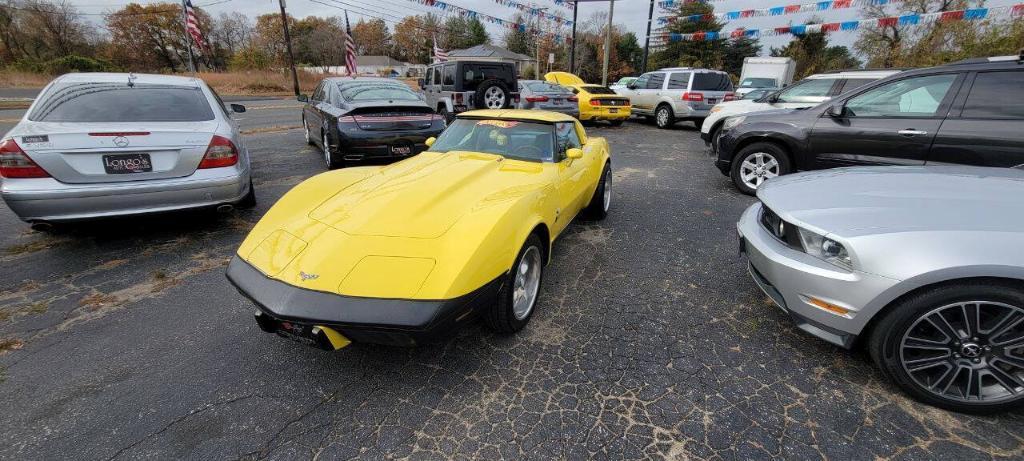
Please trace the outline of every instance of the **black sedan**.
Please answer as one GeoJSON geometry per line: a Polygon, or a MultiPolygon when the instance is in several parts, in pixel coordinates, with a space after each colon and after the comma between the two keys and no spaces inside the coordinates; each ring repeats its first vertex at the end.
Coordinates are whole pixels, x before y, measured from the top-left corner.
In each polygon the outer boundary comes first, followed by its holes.
{"type": "Polygon", "coordinates": [[[444,122],[422,99],[419,94],[403,83],[391,79],[358,77],[360,78],[329,78],[322,80],[310,97],[303,95],[297,99],[306,103],[301,114],[307,144],[320,146],[327,169],[341,168],[345,163],[366,160],[390,161],[402,159],[419,153],[427,148],[425,140],[441,133],[445,127],[444,122]]]}

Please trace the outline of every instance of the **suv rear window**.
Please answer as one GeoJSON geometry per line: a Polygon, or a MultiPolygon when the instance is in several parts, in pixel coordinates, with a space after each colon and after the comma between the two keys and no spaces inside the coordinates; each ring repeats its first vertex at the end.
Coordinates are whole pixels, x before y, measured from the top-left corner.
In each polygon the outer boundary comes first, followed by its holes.
{"type": "Polygon", "coordinates": [[[199,88],[164,85],[137,84],[132,88],[123,83],[76,83],[56,84],[50,88],[30,115],[28,120],[48,122],[114,123],[119,122],[185,122],[214,120],[214,114],[206,96],[199,88]]]}
{"type": "Polygon", "coordinates": [[[1005,71],[1003,72],[988,72],[978,73],[969,94],[962,112],[962,117],[973,118],[1008,119],[1024,119],[1024,72],[1018,71],[1005,71]]]}
{"type": "Polygon", "coordinates": [[[692,87],[692,91],[733,91],[733,86],[731,81],[727,74],[714,72],[698,72],[694,75],[692,87]]]}

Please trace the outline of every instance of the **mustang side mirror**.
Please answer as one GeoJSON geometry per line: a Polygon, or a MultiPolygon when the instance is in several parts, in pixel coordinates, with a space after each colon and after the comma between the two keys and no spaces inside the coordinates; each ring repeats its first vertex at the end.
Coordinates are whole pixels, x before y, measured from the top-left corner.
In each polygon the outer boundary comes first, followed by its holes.
{"type": "Polygon", "coordinates": [[[307,95],[301,94],[297,96],[297,100],[301,102],[308,102],[309,99],[307,95]]]}
{"type": "Polygon", "coordinates": [[[428,137],[424,142],[425,144],[428,148],[432,146],[436,140],[436,138],[434,137],[428,137]]]}
{"type": "Polygon", "coordinates": [[[571,148],[566,150],[566,157],[573,160],[582,158],[584,154],[583,150],[579,148],[571,148]]]}
{"type": "Polygon", "coordinates": [[[230,104],[230,106],[231,110],[235,113],[242,113],[246,112],[246,108],[244,105],[240,104],[230,104]]]}
{"type": "Polygon", "coordinates": [[[845,106],[841,103],[837,103],[831,105],[826,109],[825,114],[830,117],[834,117],[837,118],[845,116],[845,106]]]}

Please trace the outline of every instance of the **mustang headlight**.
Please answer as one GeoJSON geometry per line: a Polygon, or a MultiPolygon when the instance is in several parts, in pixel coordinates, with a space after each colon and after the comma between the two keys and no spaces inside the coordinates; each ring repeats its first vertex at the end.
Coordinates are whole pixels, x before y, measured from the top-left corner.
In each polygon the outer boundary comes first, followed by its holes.
{"type": "Polygon", "coordinates": [[[746,116],[733,116],[735,117],[730,117],[725,120],[723,124],[723,129],[730,129],[744,122],[746,116]]]}
{"type": "Polygon", "coordinates": [[[799,237],[804,250],[808,254],[848,270],[852,270],[852,261],[848,252],[844,246],[836,241],[811,231],[798,227],[799,237]]]}

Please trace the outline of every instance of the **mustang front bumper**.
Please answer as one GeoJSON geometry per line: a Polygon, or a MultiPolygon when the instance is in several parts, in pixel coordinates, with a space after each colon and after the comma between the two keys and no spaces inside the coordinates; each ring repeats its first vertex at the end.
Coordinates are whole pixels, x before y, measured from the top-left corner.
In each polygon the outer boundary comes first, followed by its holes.
{"type": "Polygon", "coordinates": [[[262,330],[292,337],[286,330],[296,327],[307,331],[327,327],[326,332],[336,331],[351,341],[395,345],[411,346],[445,337],[477,317],[482,310],[493,305],[504,278],[500,276],[477,290],[456,298],[445,300],[417,300],[356,297],[300,288],[268,277],[247,262],[235,256],[229,264],[226,275],[231,283],[258,307],[257,320],[262,330]]]}

